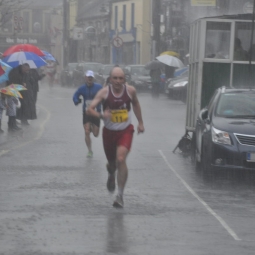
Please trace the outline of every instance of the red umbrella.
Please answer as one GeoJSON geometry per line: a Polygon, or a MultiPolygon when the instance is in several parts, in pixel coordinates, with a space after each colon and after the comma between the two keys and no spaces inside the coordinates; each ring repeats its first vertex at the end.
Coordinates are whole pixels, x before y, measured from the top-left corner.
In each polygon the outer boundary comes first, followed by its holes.
{"type": "Polygon", "coordinates": [[[16,52],[22,52],[20,51],[27,52],[31,52],[39,56],[43,56],[45,55],[37,46],[30,44],[18,44],[13,46],[12,46],[6,50],[3,54],[3,58],[4,57],[8,56],[16,52]]]}

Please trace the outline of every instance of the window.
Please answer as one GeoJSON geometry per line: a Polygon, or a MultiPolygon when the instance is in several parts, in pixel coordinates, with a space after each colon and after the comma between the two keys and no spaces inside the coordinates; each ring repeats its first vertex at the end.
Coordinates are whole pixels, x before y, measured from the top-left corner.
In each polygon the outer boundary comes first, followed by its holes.
{"type": "Polygon", "coordinates": [[[123,15],[122,28],[124,30],[126,30],[126,5],[123,5],[123,15]]]}
{"type": "Polygon", "coordinates": [[[118,27],[118,6],[115,6],[115,31],[118,27]]]}
{"type": "Polygon", "coordinates": [[[135,20],[135,5],[136,4],[132,3],[131,8],[131,28],[134,28],[135,20]]]}
{"type": "Polygon", "coordinates": [[[230,53],[230,33],[231,23],[227,22],[207,22],[206,38],[205,57],[208,58],[225,59],[229,59],[230,53]]]}
{"type": "MultiPolygon", "coordinates": [[[[252,27],[252,23],[250,22],[237,22],[236,25],[235,37],[234,56],[234,60],[244,61],[248,61],[249,59],[250,54],[252,54],[252,60],[255,61],[255,45],[254,43],[252,47],[250,47],[251,35],[252,27]]],[[[254,32],[253,42],[255,43],[255,34],[254,32]]]]}
{"type": "Polygon", "coordinates": [[[23,11],[23,22],[22,31],[25,33],[29,33],[30,31],[29,26],[30,16],[30,12],[28,11],[23,11]]]}
{"type": "Polygon", "coordinates": [[[40,9],[37,10],[33,10],[32,13],[32,32],[35,33],[41,33],[42,31],[43,15],[42,10],[38,10],[40,9]]]}
{"type": "Polygon", "coordinates": [[[12,32],[12,27],[13,17],[12,13],[9,13],[7,9],[3,9],[1,12],[2,18],[2,31],[7,32],[12,32]]]}

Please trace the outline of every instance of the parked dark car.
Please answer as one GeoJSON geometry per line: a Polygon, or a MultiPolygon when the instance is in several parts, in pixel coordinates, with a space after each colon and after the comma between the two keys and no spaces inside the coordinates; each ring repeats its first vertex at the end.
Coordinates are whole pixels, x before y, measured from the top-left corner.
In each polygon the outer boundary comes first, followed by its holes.
{"type": "Polygon", "coordinates": [[[168,96],[169,98],[174,99],[180,100],[184,102],[186,102],[187,90],[189,75],[189,70],[184,71],[181,75],[177,77],[172,79],[168,79],[165,86],[165,92],[168,96]]]}
{"type": "Polygon", "coordinates": [[[144,65],[129,65],[125,67],[124,70],[126,77],[128,83],[133,86],[138,90],[136,91],[148,91],[151,84],[151,78],[149,72],[149,70],[146,70],[144,65]]]}
{"type": "Polygon", "coordinates": [[[94,62],[84,62],[77,64],[77,65],[73,72],[73,82],[75,86],[79,86],[83,84],[84,84],[84,79],[85,73],[87,70],[91,70],[95,73],[95,77],[98,73],[98,72],[102,66],[102,64],[94,62]]]}
{"type": "Polygon", "coordinates": [[[241,169],[251,169],[255,170],[255,90],[247,89],[232,89],[223,87],[216,90],[208,106],[201,110],[197,120],[195,138],[196,136],[196,160],[203,170],[208,172],[216,168],[241,169]]]}
{"type": "Polygon", "coordinates": [[[72,86],[73,84],[73,72],[75,68],[77,65],[77,63],[68,63],[67,67],[61,71],[60,77],[61,85],[62,86],[72,86]]]}

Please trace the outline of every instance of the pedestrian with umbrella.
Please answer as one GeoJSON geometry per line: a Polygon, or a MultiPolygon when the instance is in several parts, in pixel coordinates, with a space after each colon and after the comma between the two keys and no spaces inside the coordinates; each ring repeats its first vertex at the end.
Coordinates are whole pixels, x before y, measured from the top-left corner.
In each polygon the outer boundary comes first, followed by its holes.
{"type": "Polygon", "coordinates": [[[145,69],[150,70],[150,74],[152,86],[152,96],[158,98],[159,96],[160,87],[161,77],[161,73],[162,64],[157,60],[153,60],[145,65],[145,69]]]}
{"type": "Polygon", "coordinates": [[[5,98],[4,94],[0,93],[0,134],[4,132],[2,129],[2,118],[3,112],[6,108],[6,105],[5,98]]]}
{"type": "Polygon", "coordinates": [[[39,91],[39,81],[45,77],[45,74],[39,74],[37,70],[38,69],[32,68],[30,70],[30,74],[32,78],[32,83],[33,87],[32,85],[33,94],[35,103],[36,105],[37,99],[37,95],[39,91]]]}
{"type": "Polygon", "coordinates": [[[7,87],[0,89],[0,93],[5,95],[5,101],[4,105],[6,109],[6,116],[8,116],[9,117],[8,122],[8,131],[10,132],[14,132],[22,130],[21,128],[17,126],[16,121],[16,115],[17,107],[19,104],[19,102],[18,97],[22,98],[21,94],[15,89],[13,88],[7,87]]]}
{"type": "Polygon", "coordinates": [[[5,87],[6,83],[7,80],[8,82],[8,75],[9,73],[12,68],[12,67],[5,63],[1,60],[0,61],[0,85],[1,83],[0,87],[2,87],[0,88],[5,87]]]}
{"type": "Polygon", "coordinates": [[[29,64],[25,63],[26,64],[20,65],[17,67],[13,68],[9,74],[9,83],[12,84],[20,84],[24,86],[27,90],[22,91],[20,92],[23,98],[21,100],[20,98],[21,105],[20,109],[17,110],[17,119],[21,120],[21,124],[24,125],[29,125],[28,120],[32,120],[37,118],[36,113],[35,100],[33,92],[33,79],[29,72],[30,72],[30,68],[29,64]]]}

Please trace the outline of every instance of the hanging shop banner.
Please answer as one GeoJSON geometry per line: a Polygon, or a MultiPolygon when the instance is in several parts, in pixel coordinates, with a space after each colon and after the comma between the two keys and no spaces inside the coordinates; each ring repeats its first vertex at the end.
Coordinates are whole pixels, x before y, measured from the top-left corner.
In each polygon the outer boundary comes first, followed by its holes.
{"type": "Polygon", "coordinates": [[[216,6],[216,0],[191,0],[191,6],[216,6]]]}

